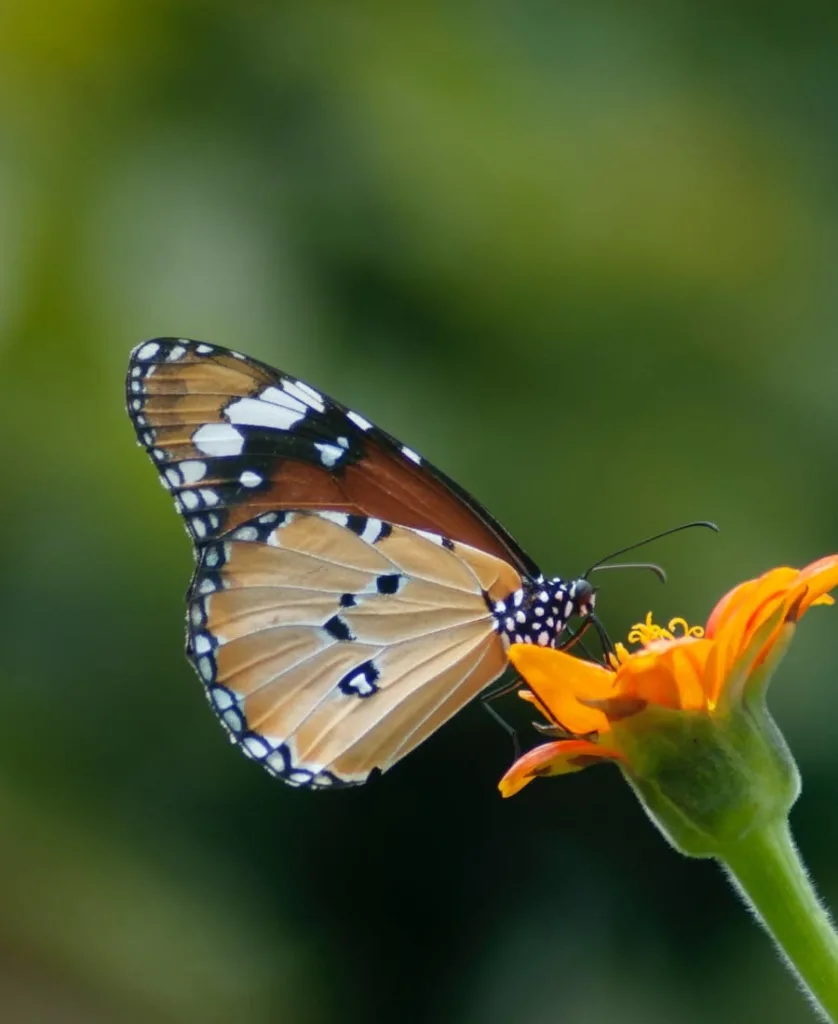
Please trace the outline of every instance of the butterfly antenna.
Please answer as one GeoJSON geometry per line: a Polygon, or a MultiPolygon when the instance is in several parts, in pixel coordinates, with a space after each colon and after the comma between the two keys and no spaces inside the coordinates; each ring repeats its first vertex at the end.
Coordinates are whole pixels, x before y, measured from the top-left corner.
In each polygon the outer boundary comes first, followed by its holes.
{"type": "Polygon", "coordinates": [[[617,550],[598,560],[586,571],[583,578],[587,578],[590,573],[601,568],[612,559],[626,553],[673,534],[689,529],[700,527],[709,529],[715,532],[719,532],[719,528],[715,523],[708,521],[692,521],[650,536],[644,539],[617,550]]]}
{"type": "Polygon", "coordinates": [[[598,571],[622,569],[628,569],[647,570],[653,572],[662,583],[667,583],[667,576],[665,570],[659,565],[655,563],[645,562],[633,562],[631,563],[601,564],[597,564],[591,567],[586,574],[586,576],[593,571],[598,571]]]}

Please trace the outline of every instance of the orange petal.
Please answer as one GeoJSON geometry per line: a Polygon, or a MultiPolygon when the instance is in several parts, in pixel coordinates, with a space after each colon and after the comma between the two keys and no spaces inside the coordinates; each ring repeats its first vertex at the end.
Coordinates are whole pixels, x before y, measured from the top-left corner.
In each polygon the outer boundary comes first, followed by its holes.
{"type": "Polygon", "coordinates": [[[703,638],[685,637],[672,641],[659,641],[636,654],[621,666],[617,674],[616,691],[620,696],[637,698],[647,703],[675,709],[696,709],[705,707],[705,695],[703,681],[704,671],[713,643],[703,638]]]}
{"type": "Polygon", "coordinates": [[[499,782],[499,788],[502,796],[507,797],[515,794],[536,777],[544,777],[575,772],[591,764],[607,760],[618,760],[622,758],[618,752],[587,740],[562,740],[541,745],[530,750],[514,763],[499,782]]]}
{"type": "Polygon", "coordinates": [[[697,710],[706,707],[705,676],[706,666],[713,646],[713,642],[704,638],[684,637],[673,642],[661,657],[662,665],[668,669],[675,681],[678,689],[677,707],[683,710],[697,710]]]}
{"type": "MultiPolygon", "coordinates": [[[[714,661],[714,695],[710,700],[715,700],[732,665],[747,646],[751,638],[772,615],[780,604],[786,604],[790,607],[795,601],[802,603],[802,598],[806,597],[806,584],[800,582],[800,573],[786,566],[771,571],[741,587],[739,596],[727,601],[722,615],[713,621],[714,629],[713,637],[719,648],[714,661]]],[[[769,636],[757,659],[757,663],[765,657],[776,637],[780,624],[775,632],[769,636]]],[[[803,611],[798,609],[798,617],[803,611]]]]}
{"type": "Polygon", "coordinates": [[[508,652],[509,659],[551,717],[571,733],[584,734],[609,730],[608,721],[602,712],[579,702],[585,699],[600,699],[611,694],[615,676],[614,672],[566,653],[534,645],[512,644],[508,652]]]}
{"type": "Polygon", "coordinates": [[[725,624],[746,605],[752,606],[759,603],[766,594],[772,592],[781,592],[796,581],[799,574],[798,570],[788,567],[777,567],[757,578],[746,581],[733,588],[718,601],[707,621],[705,632],[705,636],[712,639],[725,624]]]}
{"type": "Polygon", "coordinates": [[[778,590],[771,587],[770,573],[760,580],[760,586],[753,589],[749,601],[743,603],[716,632],[714,656],[708,670],[708,697],[711,707],[718,704],[734,665],[738,662],[755,636],[773,616],[776,620],[775,625],[765,636],[758,651],[754,652],[752,669],[764,661],[780,634],[784,619],[790,613],[797,619],[802,612],[800,608],[807,591],[806,584],[797,582],[798,577],[796,573],[793,582],[778,590]],[[776,617],[785,608],[786,614],[776,617]]]}
{"type": "Polygon", "coordinates": [[[798,578],[798,583],[806,583],[807,591],[801,603],[800,610],[801,615],[814,604],[825,603],[833,603],[827,592],[838,586],[838,555],[832,555],[813,562],[800,571],[798,578]]]}

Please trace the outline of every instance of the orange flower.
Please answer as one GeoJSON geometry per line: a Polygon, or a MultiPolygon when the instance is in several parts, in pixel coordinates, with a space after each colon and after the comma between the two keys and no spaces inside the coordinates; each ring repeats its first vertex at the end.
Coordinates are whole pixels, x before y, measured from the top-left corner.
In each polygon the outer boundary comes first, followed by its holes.
{"type": "Polygon", "coordinates": [[[562,738],[532,749],[516,761],[498,784],[503,796],[513,795],[535,777],[573,772],[598,761],[615,760],[631,775],[638,744],[648,743],[651,711],[697,716],[706,721],[722,722],[734,709],[761,695],[767,682],[790,643],[797,621],[811,605],[834,603],[828,592],[838,585],[838,555],[832,555],[799,570],[781,566],[734,588],[717,603],[704,627],[689,627],[683,619],[672,619],[666,629],[654,624],[650,613],[644,623],[635,626],[627,639],[640,647],[631,651],[619,643],[607,666],[588,662],[561,651],[524,644],[511,645],[508,657],[530,687],[519,695],[537,706],[562,738]]]}

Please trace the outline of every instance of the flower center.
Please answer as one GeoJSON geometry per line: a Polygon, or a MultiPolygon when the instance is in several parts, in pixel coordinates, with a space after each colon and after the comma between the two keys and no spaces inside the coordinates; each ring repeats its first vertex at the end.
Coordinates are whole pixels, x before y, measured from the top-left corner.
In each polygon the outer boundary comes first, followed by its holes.
{"type": "Polygon", "coordinates": [[[704,636],[704,629],[700,626],[689,626],[686,620],[682,617],[675,617],[670,620],[665,628],[653,622],[651,610],[643,623],[637,623],[632,626],[627,638],[629,643],[645,646],[656,640],[673,640],[685,637],[691,637],[700,638],[704,636]]]}
{"type": "MultiPolygon", "coordinates": [[[[652,612],[648,611],[644,622],[634,624],[628,634],[627,639],[629,644],[638,645],[645,648],[656,642],[662,642],[673,641],[687,637],[700,638],[704,636],[704,629],[700,626],[690,626],[684,617],[676,617],[669,620],[666,627],[659,625],[653,621],[652,612]]],[[[619,642],[615,646],[615,653],[608,656],[612,668],[616,669],[631,657],[631,653],[625,645],[619,642]]]]}

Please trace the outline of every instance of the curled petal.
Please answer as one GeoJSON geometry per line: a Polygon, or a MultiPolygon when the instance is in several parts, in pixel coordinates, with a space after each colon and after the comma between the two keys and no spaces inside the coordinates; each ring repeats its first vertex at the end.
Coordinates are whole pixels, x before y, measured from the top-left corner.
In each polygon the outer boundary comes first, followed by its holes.
{"type": "Polygon", "coordinates": [[[576,772],[592,764],[604,761],[621,759],[621,755],[616,751],[587,740],[575,739],[547,743],[534,748],[526,753],[515,762],[499,782],[499,788],[502,796],[506,797],[514,795],[535,778],[576,772]]]}
{"type": "Polygon", "coordinates": [[[801,615],[813,605],[818,604],[830,604],[835,602],[828,593],[838,585],[838,555],[833,555],[821,559],[804,568],[799,574],[798,583],[806,583],[806,592],[801,603],[800,610],[801,615]]]}
{"type": "Polygon", "coordinates": [[[793,570],[778,569],[764,575],[749,588],[744,598],[729,602],[722,617],[714,623],[713,639],[717,649],[714,656],[712,678],[707,684],[711,707],[718,699],[728,674],[737,660],[766,622],[773,619],[776,627],[767,633],[754,661],[757,667],[767,656],[776,639],[784,619],[788,614],[795,622],[808,607],[825,596],[824,589],[837,584],[833,580],[835,572],[827,568],[819,575],[810,577],[809,583],[801,579],[801,573],[795,573],[790,579],[788,574],[793,570]],[[815,590],[814,597],[808,593],[810,583],[815,590]],[[783,613],[777,617],[778,610],[783,613]]]}
{"type": "Polygon", "coordinates": [[[771,595],[782,594],[798,579],[799,571],[789,567],[778,567],[755,579],[749,580],[733,588],[721,598],[712,611],[705,628],[705,635],[709,638],[715,637],[721,628],[728,624],[732,617],[748,608],[752,609],[771,595]]]}
{"type": "Polygon", "coordinates": [[[609,730],[608,721],[602,711],[586,706],[582,700],[598,700],[610,695],[615,677],[614,672],[560,651],[532,645],[514,644],[509,647],[508,656],[513,665],[523,677],[537,699],[533,702],[548,712],[548,716],[559,723],[570,732],[581,735],[609,730]]]}
{"type": "Polygon", "coordinates": [[[827,593],[838,585],[838,555],[831,555],[818,560],[800,570],[787,567],[776,568],[755,579],[743,583],[729,591],[716,605],[708,620],[705,633],[711,639],[736,616],[741,615],[745,609],[750,609],[755,618],[745,617],[745,628],[748,633],[756,630],[773,609],[772,599],[788,595],[800,585],[805,583],[807,588],[805,596],[800,606],[801,615],[813,605],[834,603],[827,593]],[[759,612],[770,604],[771,608],[760,619],[759,612]]]}
{"type": "MultiPolygon", "coordinates": [[[[774,600],[771,611],[760,622],[758,627],[743,640],[737,640],[737,621],[732,619],[718,634],[708,663],[706,683],[709,709],[725,713],[740,702],[749,682],[749,678],[768,661],[782,630],[789,611],[783,601],[774,600]]],[[[798,591],[798,597],[792,607],[796,607],[797,600],[805,594],[805,583],[798,591]]],[[[795,625],[792,620],[792,634],[795,625]]]]}

